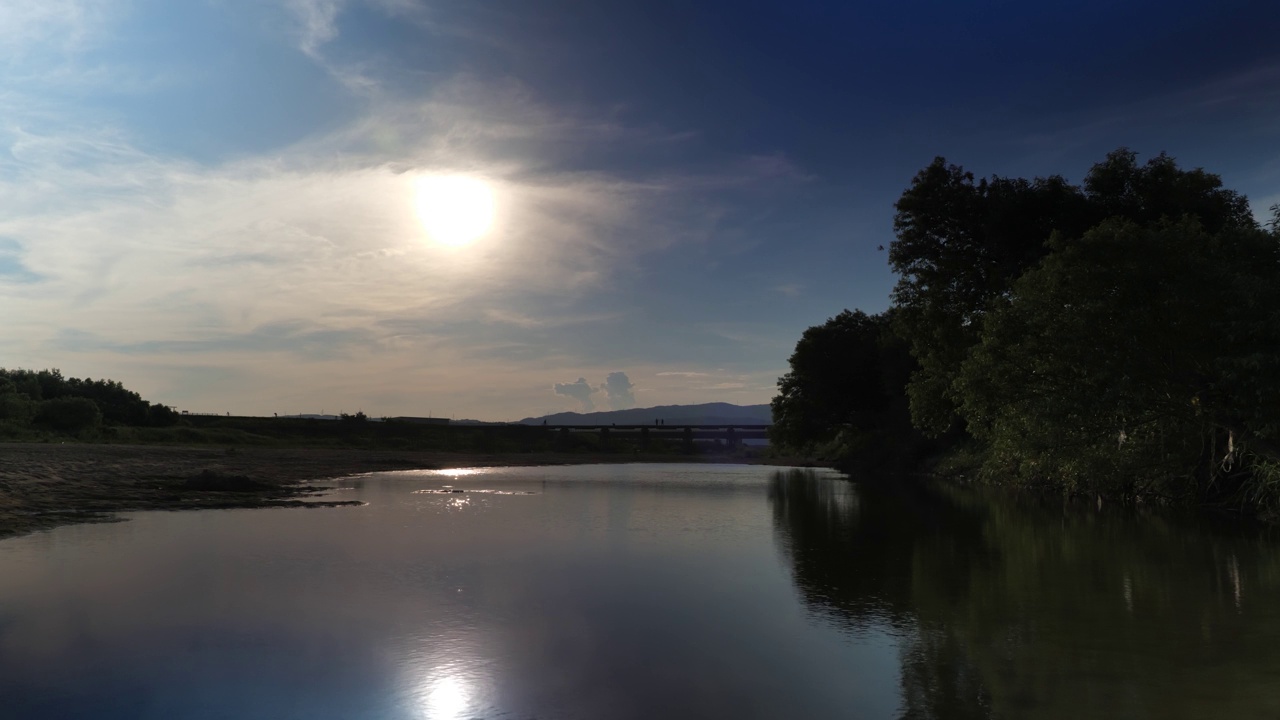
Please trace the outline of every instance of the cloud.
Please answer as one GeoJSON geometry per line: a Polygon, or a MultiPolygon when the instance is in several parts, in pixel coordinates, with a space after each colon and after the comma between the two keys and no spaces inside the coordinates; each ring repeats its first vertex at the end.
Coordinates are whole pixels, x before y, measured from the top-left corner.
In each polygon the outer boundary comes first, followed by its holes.
{"type": "Polygon", "coordinates": [[[30,316],[45,319],[44,329],[92,327],[121,347],[179,338],[183,343],[253,332],[254,328],[308,319],[335,331],[362,329],[396,317],[438,315],[481,303],[491,309],[489,320],[538,329],[565,324],[538,311],[550,302],[592,293],[648,255],[681,243],[698,243],[696,187],[705,186],[706,177],[629,178],[623,175],[555,169],[556,147],[569,138],[622,132],[552,111],[530,99],[521,88],[460,79],[422,100],[379,103],[355,123],[274,153],[208,166],[143,151],[112,126],[92,128],[66,121],[0,129],[0,183],[0,233],[24,248],[21,257],[6,250],[7,275],[45,280],[26,299],[30,316]],[[484,179],[493,189],[499,210],[490,235],[461,253],[438,247],[426,240],[413,211],[415,178],[438,173],[463,173],[484,179]]]}
{"type": "Polygon", "coordinates": [[[102,350],[125,355],[210,355],[216,353],[288,353],[302,358],[329,359],[349,356],[353,350],[366,350],[375,344],[376,338],[371,332],[361,329],[329,329],[312,323],[296,322],[280,322],[263,325],[242,333],[220,333],[204,336],[198,339],[170,339],[123,343],[113,341],[91,332],[69,329],[61,331],[51,343],[54,348],[76,352],[102,350]]]}
{"type": "Polygon", "coordinates": [[[28,284],[41,281],[43,278],[29,269],[23,261],[23,249],[21,245],[11,239],[0,237],[0,286],[6,283],[28,284]]]}
{"type": "Polygon", "coordinates": [[[618,410],[634,407],[636,403],[633,391],[634,387],[625,372],[617,371],[608,375],[604,384],[599,389],[605,393],[611,409],[618,410]]]}
{"type": "Polygon", "coordinates": [[[1217,115],[1229,115],[1244,129],[1268,138],[1275,132],[1277,111],[1280,107],[1280,64],[1271,58],[1248,67],[1220,73],[1195,85],[1124,96],[1123,100],[1100,107],[1084,106],[1080,109],[1038,124],[1034,130],[1009,136],[1021,147],[1052,157],[1078,158],[1081,150],[1102,145],[1105,150],[1130,142],[1136,128],[1159,127],[1166,133],[1173,127],[1184,126],[1203,128],[1217,115]]]}
{"type": "Polygon", "coordinates": [[[582,377],[572,383],[555,383],[554,388],[555,393],[577,399],[582,405],[583,412],[591,412],[596,408],[591,396],[598,392],[603,392],[611,409],[616,410],[627,409],[635,406],[634,386],[625,372],[617,371],[608,374],[604,383],[598,386],[593,386],[582,377]]]}
{"type": "Polygon", "coordinates": [[[750,398],[749,402],[766,402],[776,391],[776,379],[786,371],[780,369],[744,372],[717,368],[706,372],[688,371],[663,371],[655,373],[653,392],[663,394],[667,393],[705,398],[705,401],[719,401],[740,402],[745,398],[750,398]]]}
{"type": "Polygon", "coordinates": [[[594,410],[594,404],[590,396],[598,390],[591,385],[581,376],[578,380],[572,383],[555,383],[554,390],[557,395],[564,395],[576,399],[581,403],[583,412],[590,412],[594,410]]]}
{"type": "MultiPolygon", "coordinates": [[[[394,81],[358,101],[358,119],[271,151],[210,163],[161,150],[129,117],[82,101],[66,88],[95,87],[105,95],[153,92],[149,74],[112,55],[110,26],[129,10],[142,22],[145,8],[133,2],[0,2],[0,60],[21,71],[0,81],[0,295],[7,309],[3,346],[10,363],[113,375],[151,393],[154,373],[200,377],[199,366],[246,379],[237,389],[210,386],[209,396],[225,403],[238,391],[237,411],[273,411],[275,397],[296,404],[322,386],[326,395],[383,391],[402,403],[403,377],[413,377],[420,392],[471,398],[494,415],[523,403],[546,403],[545,378],[558,367],[586,367],[598,379],[630,349],[600,351],[583,325],[635,328],[617,309],[595,301],[665,250],[708,242],[718,229],[725,193],[754,192],[797,180],[784,158],[768,156],[702,164],[694,171],[648,163],[642,170],[583,160],[621,148],[672,150],[694,138],[686,132],[628,125],[615,114],[546,104],[519,82],[462,75],[436,79],[427,94],[396,96],[394,81]],[[461,252],[429,243],[414,213],[415,180],[432,174],[466,174],[491,184],[498,207],[491,234],[461,252]],[[114,79],[135,77],[124,92],[114,79]],[[31,81],[54,74],[59,85],[31,81]],[[483,379],[503,374],[506,386],[483,379]]],[[[308,51],[322,67],[335,58],[376,58],[340,48],[343,11],[357,0],[281,0],[297,30],[277,42],[308,51]]],[[[633,403],[634,388],[624,373],[619,381],[564,393],[586,404],[601,390],[613,403],[633,403]]],[[[399,0],[370,0],[384,11],[425,23],[428,7],[399,0]]],[[[200,387],[171,390],[184,402],[197,404],[200,387]]],[[[361,66],[358,59],[348,67],[384,79],[384,65],[361,66]]]]}
{"type": "Polygon", "coordinates": [[[287,6],[293,13],[299,24],[299,48],[309,56],[318,59],[320,47],[338,36],[337,18],[343,6],[343,0],[287,0],[287,6]]]}
{"type": "Polygon", "coordinates": [[[0,6],[0,56],[11,60],[38,50],[53,49],[62,52],[73,52],[83,48],[85,44],[102,25],[106,17],[120,3],[112,2],[92,2],[88,0],[5,0],[0,6]]]}

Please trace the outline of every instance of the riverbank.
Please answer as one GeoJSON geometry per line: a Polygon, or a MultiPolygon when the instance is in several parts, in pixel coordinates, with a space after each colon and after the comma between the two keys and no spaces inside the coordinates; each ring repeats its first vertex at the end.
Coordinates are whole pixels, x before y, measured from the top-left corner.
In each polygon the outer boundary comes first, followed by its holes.
{"type": "Polygon", "coordinates": [[[306,483],[354,474],[394,470],[635,462],[722,462],[756,464],[805,464],[804,460],[747,456],[695,455],[547,453],[499,454],[333,448],[217,447],[147,445],[0,443],[0,538],[72,523],[112,520],[116,513],[144,510],[331,506],[339,503],[312,500],[318,489],[306,483]]]}

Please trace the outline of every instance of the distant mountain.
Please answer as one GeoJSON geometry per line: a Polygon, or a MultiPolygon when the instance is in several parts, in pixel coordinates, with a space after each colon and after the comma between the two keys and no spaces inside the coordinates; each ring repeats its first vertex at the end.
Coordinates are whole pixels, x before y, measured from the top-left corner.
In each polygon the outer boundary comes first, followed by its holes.
{"type": "Polygon", "coordinates": [[[549,425],[607,425],[611,424],[634,425],[650,425],[659,419],[670,425],[725,424],[771,424],[770,406],[765,404],[742,406],[725,403],[707,403],[695,405],[675,405],[623,410],[585,413],[565,412],[539,417],[532,417],[521,420],[519,424],[538,425],[545,423],[549,425]]]}

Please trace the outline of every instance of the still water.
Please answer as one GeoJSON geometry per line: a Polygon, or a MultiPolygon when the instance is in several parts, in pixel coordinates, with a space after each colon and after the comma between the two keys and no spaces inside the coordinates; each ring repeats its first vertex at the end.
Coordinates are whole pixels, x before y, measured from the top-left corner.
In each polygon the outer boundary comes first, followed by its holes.
{"type": "Polygon", "coordinates": [[[124,523],[75,526],[0,542],[0,718],[408,719],[413,718],[1280,718],[1280,544],[1257,534],[1229,534],[1152,518],[1018,505],[953,490],[853,484],[833,474],[743,466],[635,465],[380,473],[334,482],[333,497],[366,501],[358,508],[137,513],[124,523]]]}

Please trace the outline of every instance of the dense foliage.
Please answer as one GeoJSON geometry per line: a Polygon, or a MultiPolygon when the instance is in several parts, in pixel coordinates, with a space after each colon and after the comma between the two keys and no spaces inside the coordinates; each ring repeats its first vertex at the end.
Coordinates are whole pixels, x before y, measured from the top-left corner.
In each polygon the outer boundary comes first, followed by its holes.
{"type": "Polygon", "coordinates": [[[0,370],[0,428],[12,434],[28,430],[45,430],[82,437],[92,434],[104,425],[115,426],[161,427],[175,424],[181,416],[171,408],[143,400],[139,394],[126,389],[119,381],[67,378],[58,370],[0,370]]]}
{"type": "Polygon", "coordinates": [[[821,324],[805,331],[790,360],[792,371],[779,380],[779,394],[772,402],[773,424],[770,431],[771,440],[778,445],[843,460],[859,459],[862,466],[877,467],[896,460],[897,454],[876,452],[914,436],[902,390],[915,365],[906,344],[893,333],[891,318],[885,314],[869,316],[860,311],[845,311],[821,324]]]}
{"type": "Polygon", "coordinates": [[[839,318],[868,316],[848,312],[804,334],[774,402],[779,441],[795,445],[827,439],[850,421],[829,409],[861,405],[867,396],[906,398],[912,423],[921,431],[977,453],[981,478],[1140,500],[1154,497],[1245,506],[1275,513],[1280,504],[1280,236],[1256,224],[1246,199],[1203,170],[1182,170],[1165,154],[1140,165],[1131,151],[1119,149],[1091,169],[1080,187],[1061,179],[982,179],[940,158],[919,173],[897,204],[896,235],[888,259],[899,276],[891,310],[893,333],[909,346],[914,366],[907,381],[886,387],[884,373],[873,370],[858,356],[818,342],[839,318]]]}

